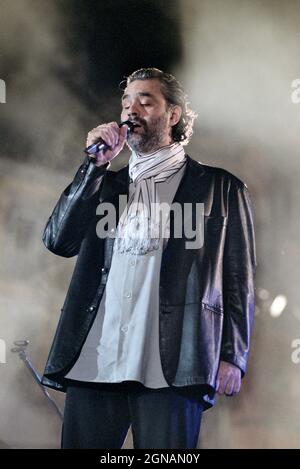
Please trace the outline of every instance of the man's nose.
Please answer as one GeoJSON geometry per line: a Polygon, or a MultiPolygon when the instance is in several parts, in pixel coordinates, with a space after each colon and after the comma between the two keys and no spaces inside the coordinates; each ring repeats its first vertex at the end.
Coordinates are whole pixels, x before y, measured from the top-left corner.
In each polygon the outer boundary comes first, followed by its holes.
{"type": "Polygon", "coordinates": [[[128,117],[135,117],[139,115],[139,109],[136,103],[134,102],[132,102],[129,106],[128,110],[127,108],[127,113],[128,117]]]}

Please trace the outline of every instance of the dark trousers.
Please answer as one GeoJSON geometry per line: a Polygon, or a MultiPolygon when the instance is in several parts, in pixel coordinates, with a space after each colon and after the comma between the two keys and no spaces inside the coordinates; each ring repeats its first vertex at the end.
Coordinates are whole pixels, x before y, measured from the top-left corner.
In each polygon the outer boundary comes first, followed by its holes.
{"type": "Polygon", "coordinates": [[[128,381],[121,383],[83,383],[73,381],[67,388],[62,435],[62,448],[87,448],[102,449],[121,448],[123,444],[130,425],[132,426],[132,432],[134,448],[152,449],[196,449],[199,434],[203,407],[201,400],[190,396],[187,388],[187,393],[177,392],[177,388],[166,388],[154,389],[148,388],[135,381],[128,381]]]}

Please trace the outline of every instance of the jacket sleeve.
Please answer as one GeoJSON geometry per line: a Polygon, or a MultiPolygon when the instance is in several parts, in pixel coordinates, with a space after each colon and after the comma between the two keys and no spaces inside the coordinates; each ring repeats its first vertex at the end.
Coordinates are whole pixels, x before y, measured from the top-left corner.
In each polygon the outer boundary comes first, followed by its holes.
{"type": "Polygon", "coordinates": [[[224,323],[221,353],[221,359],[235,365],[241,369],[243,377],[246,371],[250,343],[250,339],[255,307],[255,293],[254,280],[257,263],[256,258],[255,238],[253,218],[253,208],[248,188],[244,183],[240,184],[232,182],[229,193],[228,223],[224,249],[223,278],[224,306],[224,323]]]}
{"type": "Polygon", "coordinates": [[[53,211],[46,224],[42,237],[43,242],[47,249],[57,255],[69,258],[78,254],[80,247],[90,221],[96,210],[97,205],[99,202],[99,192],[102,180],[107,168],[111,163],[107,163],[100,167],[95,166],[87,156],[83,163],[78,169],[72,182],[67,187],[61,195],[53,211]]]}

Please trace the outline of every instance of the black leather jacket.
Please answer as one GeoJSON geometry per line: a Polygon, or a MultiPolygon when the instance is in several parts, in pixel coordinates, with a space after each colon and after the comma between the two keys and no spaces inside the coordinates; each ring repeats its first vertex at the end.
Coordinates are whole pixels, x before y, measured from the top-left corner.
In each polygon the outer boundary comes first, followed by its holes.
{"type": "MultiPolygon", "coordinates": [[[[204,245],[197,249],[186,249],[186,237],[176,238],[171,226],[171,234],[162,256],[159,293],[159,342],[162,367],[165,378],[170,386],[204,386],[212,403],[220,358],[239,367],[243,376],[246,370],[255,302],[254,291],[254,281],[256,261],[252,206],[247,186],[238,178],[226,170],[198,163],[187,155],[186,169],[173,201],[181,205],[188,202],[194,207],[197,202],[204,202],[204,245]]],[[[104,239],[97,237],[96,226],[100,216],[95,213],[99,203],[110,202],[118,208],[119,194],[128,194],[129,180],[128,165],[116,172],[107,169],[108,164],[98,168],[86,159],[78,170],[73,181],[63,192],[46,225],[43,235],[43,242],[51,252],[64,257],[78,256],[71,282],[62,308],[59,322],[42,379],[43,384],[62,391],[66,391],[66,381],[64,377],[76,361],[93,322],[104,290],[111,261],[114,238],[109,236],[104,239]]]]}

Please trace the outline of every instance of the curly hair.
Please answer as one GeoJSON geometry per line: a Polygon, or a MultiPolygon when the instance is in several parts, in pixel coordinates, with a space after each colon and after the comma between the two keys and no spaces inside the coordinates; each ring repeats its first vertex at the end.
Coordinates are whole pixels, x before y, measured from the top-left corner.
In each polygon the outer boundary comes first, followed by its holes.
{"type": "Polygon", "coordinates": [[[184,145],[188,143],[193,132],[193,124],[197,115],[188,105],[187,97],[180,82],[172,75],[155,68],[142,68],[135,71],[120,83],[119,87],[128,86],[132,81],[139,80],[158,79],[161,85],[161,91],[167,103],[167,108],[169,108],[173,105],[181,106],[182,112],[179,122],[172,127],[172,137],[175,142],[179,142],[184,145]]]}

